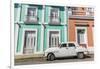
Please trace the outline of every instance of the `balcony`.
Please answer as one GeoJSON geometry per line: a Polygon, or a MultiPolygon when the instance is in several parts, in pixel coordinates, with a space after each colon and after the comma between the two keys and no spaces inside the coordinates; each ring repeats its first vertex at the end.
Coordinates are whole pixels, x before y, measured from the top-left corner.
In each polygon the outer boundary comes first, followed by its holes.
{"type": "Polygon", "coordinates": [[[89,12],[85,11],[87,12],[83,11],[85,12],[81,11],[68,11],[69,18],[73,18],[82,19],[94,19],[94,12],[89,12]]]}
{"type": "Polygon", "coordinates": [[[77,11],[73,10],[75,11],[68,11],[69,16],[93,16],[95,14],[93,12],[81,11],[77,11]]]}
{"type": "Polygon", "coordinates": [[[61,21],[62,20],[58,17],[54,17],[50,16],[50,20],[49,24],[52,25],[60,25],[61,21]]]}
{"type": "Polygon", "coordinates": [[[87,17],[88,16],[92,16],[93,17],[94,16],[94,12],[86,12],[87,17]]]}
{"type": "Polygon", "coordinates": [[[25,24],[38,24],[38,20],[39,20],[37,16],[29,16],[27,15],[25,20],[25,24]]]}

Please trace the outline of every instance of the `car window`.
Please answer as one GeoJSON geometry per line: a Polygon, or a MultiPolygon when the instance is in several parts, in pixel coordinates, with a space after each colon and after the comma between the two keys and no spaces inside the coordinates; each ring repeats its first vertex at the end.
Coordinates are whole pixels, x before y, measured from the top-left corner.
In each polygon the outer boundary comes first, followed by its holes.
{"type": "Polygon", "coordinates": [[[67,44],[62,44],[61,47],[67,47],[67,44]]]}
{"type": "Polygon", "coordinates": [[[68,43],[68,47],[75,47],[75,44],[73,43],[68,43]]]}

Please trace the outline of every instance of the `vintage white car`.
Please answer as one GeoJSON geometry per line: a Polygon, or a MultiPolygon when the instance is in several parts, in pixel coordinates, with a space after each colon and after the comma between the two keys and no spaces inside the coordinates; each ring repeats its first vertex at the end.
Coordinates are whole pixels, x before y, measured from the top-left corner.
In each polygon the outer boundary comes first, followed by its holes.
{"type": "Polygon", "coordinates": [[[58,58],[61,57],[59,58],[63,57],[67,57],[76,56],[81,59],[85,57],[85,56],[89,54],[87,48],[84,48],[78,45],[77,43],[73,42],[69,42],[65,43],[58,44],[60,45],[57,47],[52,47],[45,50],[45,54],[44,54],[47,59],[48,60],[52,61],[56,58],[58,58]]]}

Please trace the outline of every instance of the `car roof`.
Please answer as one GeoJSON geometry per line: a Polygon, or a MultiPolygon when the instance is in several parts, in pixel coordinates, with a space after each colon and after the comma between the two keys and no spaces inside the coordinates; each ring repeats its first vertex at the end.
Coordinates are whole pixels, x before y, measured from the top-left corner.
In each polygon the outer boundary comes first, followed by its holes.
{"type": "Polygon", "coordinates": [[[68,42],[63,42],[60,44],[72,43],[77,43],[75,41],[72,41],[68,42]]]}

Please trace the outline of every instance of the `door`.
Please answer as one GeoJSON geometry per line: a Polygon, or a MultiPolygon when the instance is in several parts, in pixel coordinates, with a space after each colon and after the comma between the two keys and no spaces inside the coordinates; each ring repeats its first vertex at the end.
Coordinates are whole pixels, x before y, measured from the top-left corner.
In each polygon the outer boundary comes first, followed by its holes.
{"type": "Polygon", "coordinates": [[[25,31],[25,35],[24,48],[24,54],[30,54],[34,53],[34,51],[36,44],[36,32],[34,31],[25,31]]]}
{"type": "Polygon", "coordinates": [[[52,34],[51,37],[51,46],[54,47],[58,46],[59,42],[59,38],[58,34],[52,34]]]}
{"type": "Polygon", "coordinates": [[[59,32],[57,31],[50,31],[49,34],[49,47],[57,47],[59,44],[59,32]]]}
{"type": "Polygon", "coordinates": [[[64,43],[62,44],[61,45],[59,51],[59,53],[57,55],[60,57],[64,57],[68,56],[68,52],[67,45],[68,44],[64,43]]]}
{"type": "Polygon", "coordinates": [[[87,37],[86,33],[86,29],[82,28],[84,29],[77,29],[77,43],[81,46],[86,48],[87,46],[87,38],[85,37],[87,37]]]}
{"type": "Polygon", "coordinates": [[[62,44],[59,51],[59,54],[56,54],[60,57],[63,57],[74,56],[76,55],[75,44],[71,43],[64,43],[66,44],[62,44]]]}
{"type": "Polygon", "coordinates": [[[68,43],[68,49],[67,47],[68,52],[68,56],[75,56],[76,54],[76,48],[74,43],[68,43]]]}

